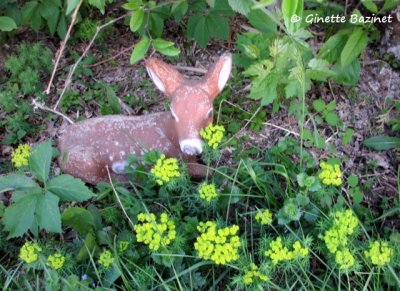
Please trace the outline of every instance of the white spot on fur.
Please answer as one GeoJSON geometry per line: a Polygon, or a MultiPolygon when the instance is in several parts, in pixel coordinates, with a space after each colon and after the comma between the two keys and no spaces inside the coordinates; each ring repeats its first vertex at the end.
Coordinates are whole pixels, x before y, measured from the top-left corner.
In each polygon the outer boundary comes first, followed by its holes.
{"type": "Polygon", "coordinates": [[[112,165],[112,171],[117,174],[124,174],[125,172],[125,168],[128,164],[128,162],[124,161],[120,161],[118,162],[114,162],[112,165]]]}

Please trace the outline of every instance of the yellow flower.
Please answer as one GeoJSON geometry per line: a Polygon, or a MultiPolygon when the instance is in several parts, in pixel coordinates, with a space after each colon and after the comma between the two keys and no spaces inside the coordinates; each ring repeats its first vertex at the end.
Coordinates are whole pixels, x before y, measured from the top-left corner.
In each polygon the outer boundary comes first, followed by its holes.
{"type": "Polygon", "coordinates": [[[342,183],[342,173],[339,167],[340,166],[336,164],[334,165],[328,164],[324,162],[320,162],[320,166],[322,170],[318,177],[321,179],[323,184],[327,185],[331,185],[340,186],[342,183]]]}
{"type": "Polygon", "coordinates": [[[255,280],[258,278],[262,281],[266,281],[270,278],[266,275],[261,274],[258,270],[258,268],[253,262],[250,267],[251,267],[250,270],[247,270],[244,275],[243,277],[243,281],[245,285],[248,285],[253,284],[254,280],[255,280]]]}
{"type": "Polygon", "coordinates": [[[303,258],[307,256],[309,252],[307,248],[303,248],[301,245],[300,241],[296,241],[293,245],[293,250],[291,251],[285,246],[283,245],[282,241],[282,237],[279,236],[269,244],[270,248],[269,250],[265,251],[265,255],[269,257],[274,265],[278,264],[279,262],[293,260],[291,259],[303,258]]]}
{"type": "Polygon", "coordinates": [[[335,257],[335,262],[340,266],[338,267],[342,270],[346,270],[350,268],[355,265],[355,260],[354,256],[350,253],[349,249],[345,248],[342,250],[337,251],[335,257]]]}
{"type": "Polygon", "coordinates": [[[198,190],[200,198],[201,198],[209,202],[213,199],[217,197],[218,195],[216,191],[216,189],[215,184],[209,184],[203,183],[198,190]]]}
{"type": "Polygon", "coordinates": [[[136,231],[136,238],[138,242],[142,242],[148,245],[150,249],[156,251],[162,246],[167,246],[176,238],[176,234],[175,225],[172,219],[169,218],[167,213],[163,212],[160,216],[160,223],[157,223],[156,219],[157,219],[156,215],[152,213],[149,214],[145,213],[139,213],[137,217],[139,222],[142,223],[134,226],[134,230],[136,231]]]}
{"type": "Polygon", "coordinates": [[[65,262],[65,256],[60,253],[56,253],[54,254],[49,256],[47,260],[47,264],[56,270],[62,268],[65,262]]]}
{"type": "Polygon", "coordinates": [[[121,253],[125,251],[125,249],[126,251],[129,245],[129,241],[120,241],[118,245],[118,251],[121,253]]]}
{"type": "Polygon", "coordinates": [[[199,256],[200,257],[207,260],[210,259],[217,264],[226,264],[235,261],[240,257],[238,252],[241,245],[240,239],[238,235],[236,235],[240,228],[236,224],[230,227],[226,227],[221,229],[217,229],[217,224],[211,220],[206,222],[200,222],[197,228],[201,235],[197,237],[194,247],[197,251],[199,256]]]}
{"type": "Polygon", "coordinates": [[[383,266],[389,263],[394,252],[394,250],[390,247],[389,246],[387,242],[376,241],[372,242],[371,242],[369,246],[369,250],[364,252],[366,258],[368,258],[371,260],[372,264],[379,266],[383,266]]]}
{"type": "Polygon", "coordinates": [[[357,227],[359,222],[357,218],[354,214],[352,210],[346,210],[342,211],[336,211],[330,214],[333,216],[333,224],[331,228],[327,230],[323,236],[319,237],[324,240],[327,247],[330,253],[334,254],[342,247],[347,246],[348,240],[348,236],[354,233],[354,231],[357,227]]]}
{"type": "Polygon", "coordinates": [[[100,256],[98,263],[102,266],[106,268],[110,268],[108,267],[113,263],[114,259],[112,255],[111,251],[107,250],[104,250],[100,256]]]}
{"type": "Polygon", "coordinates": [[[180,177],[178,162],[176,158],[167,158],[164,154],[160,156],[160,157],[156,162],[155,166],[149,171],[155,176],[157,184],[162,185],[165,183],[169,182],[173,177],[180,177]]]}
{"type": "Polygon", "coordinates": [[[225,130],[223,126],[210,124],[208,126],[200,130],[200,135],[207,143],[211,148],[215,149],[218,147],[222,140],[224,135],[225,130]]]}
{"type": "Polygon", "coordinates": [[[30,263],[34,262],[38,260],[38,253],[42,251],[42,248],[35,243],[30,242],[26,242],[21,248],[20,251],[19,258],[23,260],[26,263],[30,263]]]}
{"type": "Polygon", "coordinates": [[[257,212],[256,216],[255,217],[256,221],[263,225],[270,225],[272,222],[272,213],[267,209],[265,209],[265,210],[257,212]]]}
{"type": "Polygon", "coordinates": [[[19,168],[23,166],[27,166],[28,164],[28,159],[31,154],[31,149],[29,144],[21,144],[13,151],[11,156],[12,158],[12,162],[15,166],[15,167],[19,168]]]}

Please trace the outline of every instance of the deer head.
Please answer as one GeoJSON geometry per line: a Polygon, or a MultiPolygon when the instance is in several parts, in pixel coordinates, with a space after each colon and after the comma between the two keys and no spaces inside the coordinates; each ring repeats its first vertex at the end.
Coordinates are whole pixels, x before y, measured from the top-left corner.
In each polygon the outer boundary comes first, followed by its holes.
{"type": "Polygon", "coordinates": [[[160,90],[171,100],[171,114],[174,120],[175,131],[177,134],[181,151],[188,155],[197,155],[202,153],[202,145],[200,135],[200,130],[212,122],[213,116],[213,102],[216,97],[223,89],[230,75],[232,64],[232,59],[231,54],[227,53],[220,57],[203,78],[197,81],[185,79],[174,67],[156,58],[151,58],[146,61],[146,68],[149,75],[159,90],[160,90]]]}

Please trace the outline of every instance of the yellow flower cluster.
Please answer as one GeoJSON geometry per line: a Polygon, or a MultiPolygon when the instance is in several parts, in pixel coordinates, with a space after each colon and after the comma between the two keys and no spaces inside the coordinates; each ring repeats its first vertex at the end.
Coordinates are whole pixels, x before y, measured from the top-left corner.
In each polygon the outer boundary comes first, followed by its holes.
{"type": "Polygon", "coordinates": [[[256,216],[255,217],[256,221],[263,225],[270,225],[272,222],[272,213],[267,209],[265,209],[265,210],[257,212],[256,216]]]}
{"type": "Polygon", "coordinates": [[[300,241],[296,241],[292,246],[293,250],[291,251],[285,246],[283,245],[282,238],[279,236],[269,244],[270,248],[269,250],[265,251],[265,255],[269,257],[274,265],[278,264],[279,262],[292,260],[293,259],[302,258],[306,257],[309,253],[309,252],[308,248],[303,248],[301,245],[300,241]]]}
{"type": "Polygon", "coordinates": [[[211,148],[216,149],[219,145],[223,139],[225,130],[223,126],[210,124],[208,126],[200,130],[200,135],[207,143],[211,148]]]}
{"type": "Polygon", "coordinates": [[[165,183],[169,182],[173,177],[180,177],[178,162],[176,158],[167,158],[164,154],[160,156],[160,157],[156,162],[155,166],[149,171],[155,176],[157,184],[162,185],[165,183]]]}
{"type": "Polygon", "coordinates": [[[137,241],[149,245],[149,249],[157,251],[161,246],[166,246],[170,244],[176,237],[176,233],[174,221],[169,218],[167,213],[163,212],[160,216],[160,223],[157,223],[156,219],[157,219],[156,215],[152,213],[148,214],[146,213],[142,213],[138,214],[138,221],[142,223],[134,226],[134,230],[136,231],[136,237],[137,241]]]}
{"type": "Polygon", "coordinates": [[[34,262],[38,260],[38,252],[39,254],[42,250],[42,249],[38,244],[30,242],[26,242],[21,248],[20,251],[19,258],[23,260],[26,263],[30,263],[34,262]]]}
{"type": "Polygon", "coordinates": [[[56,253],[54,254],[49,256],[47,260],[47,265],[51,266],[53,269],[57,270],[63,267],[63,266],[65,262],[65,256],[60,253],[56,253]]]}
{"type": "Polygon", "coordinates": [[[216,191],[216,189],[215,184],[209,184],[203,183],[198,190],[200,198],[209,202],[213,199],[217,197],[218,195],[216,191]]]}
{"type": "Polygon", "coordinates": [[[12,158],[11,160],[15,167],[19,168],[23,166],[27,166],[28,164],[28,159],[31,154],[31,148],[29,144],[21,144],[13,151],[11,156],[12,158]]]}
{"type": "Polygon", "coordinates": [[[376,241],[372,242],[371,242],[369,246],[369,250],[364,252],[366,258],[368,258],[371,260],[372,264],[379,266],[383,266],[389,263],[391,260],[394,250],[390,247],[389,246],[387,242],[376,241]]]}
{"type": "Polygon", "coordinates": [[[244,276],[243,277],[243,281],[245,285],[249,285],[253,283],[255,279],[259,278],[262,281],[266,281],[270,278],[266,275],[261,274],[258,270],[258,268],[253,262],[251,265],[251,269],[245,272],[244,276]]]}
{"type": "Polygon", "coordinates": [[[100,265],[106,268],[110,268],[108,267],[113,263],[114,259],[112,255],[111,251],[107,250],[104,250],[101,254],[99,259],[98,262],[100,265]]]}
{"type": "Polygon", "coordinates": [[[355,263],[355,259],[348,248],[344,248],[343,250],[338,250],[336,253],[335,257],[335,261],[339,266],[340,269],[345,270],[346,270],[352,267],[355,263]]]}
{"type": "Polygon", "coordinates": [[[194,247],[198,252],[199,257],[207,260],[210,259],[217,264],[226,264],[230,262],[235,261],[239,258],[238,250],[241,245],[240,239],[238,235],[239,228],[236,224],[230,227],[226,227],[221,229],[217,229],[217,224],[211,220],[206,222],[200,222],[197,228],[201,235],[197,237],[194,247]]]}
{"type": "Polygon", "coordinates": [[[118,251],[121,253],[125,251],[125,249],[126,251],[129,245],[129,241],[120,241],[118,245],[118,251]]]}
{"type": "Polygon", "coordinates": [[[329,252],[334,254],[341,246],[345,247],[348,241],[347,236],[353,234],[355,229],[358,225],[358,221],[357,217],[353,214],[352,210],[346,210],[342,211],[337,211],[332,214],[333,218],[333,224],[331,228],[327,230],[321,238],[324,240],[329,252]]]}
{"type": "Polygon", "coordinates": [[[342,183],[342,173],[339,167],[340,166],[336,164],[334,165],[328,164],[324,162],[321,162],[320,165],[322,171],[319,175],[319,177],[322,181],[323,184],[327,185],[331,185],[340,186],[342,183]]]}

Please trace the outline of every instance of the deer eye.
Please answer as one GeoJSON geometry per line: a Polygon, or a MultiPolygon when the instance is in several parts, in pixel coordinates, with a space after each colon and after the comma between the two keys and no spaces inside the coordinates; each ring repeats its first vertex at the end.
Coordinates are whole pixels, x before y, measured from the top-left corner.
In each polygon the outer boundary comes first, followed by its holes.
{"type": "Polygon", "coordinates": [[[208,118],[212,118],[213,114],[213,108],[211,108],[207,113],[206,117],[208,118]]]}

